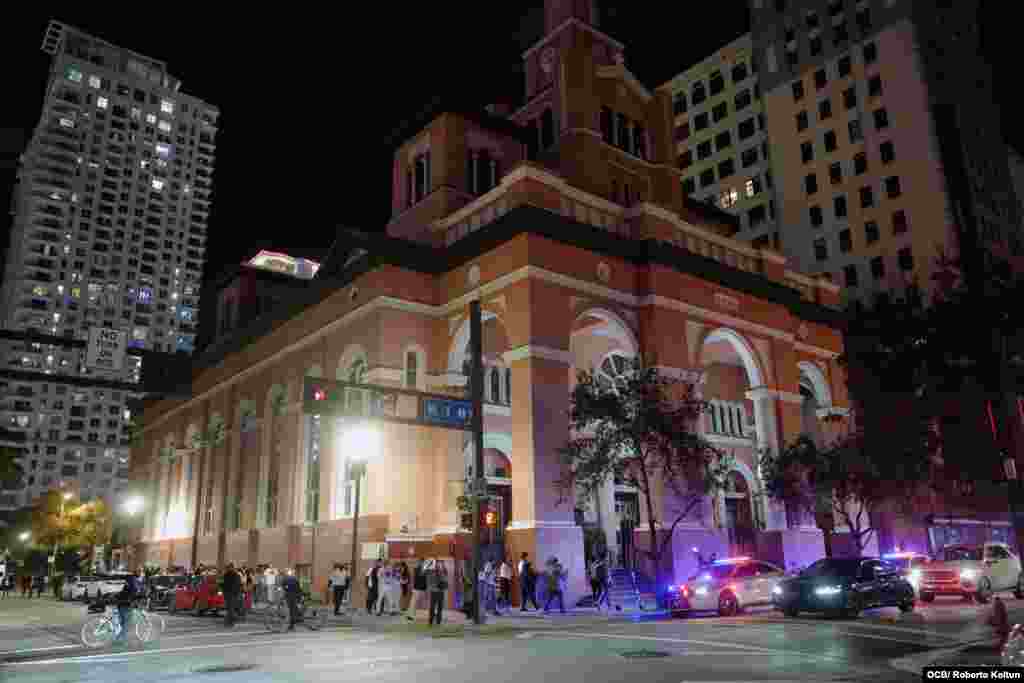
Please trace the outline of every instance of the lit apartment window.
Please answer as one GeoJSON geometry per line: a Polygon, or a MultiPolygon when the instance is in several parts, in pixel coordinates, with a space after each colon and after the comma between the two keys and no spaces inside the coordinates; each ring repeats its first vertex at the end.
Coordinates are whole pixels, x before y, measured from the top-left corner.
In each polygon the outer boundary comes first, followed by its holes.
{"type": "Polygon", "coordinates": [[[158,191],[162,190],[164,186],[164,181],[160,179],[152,179],[152,188],[158,191]]]}
{"type": "Polygon", "coordinates": [[[161,100],[161,110],[163,113],[172,114],[174,113],[174,102],[167,100],[161,100]]]}
{"type": "Polygon", "coordinates": [[[815,258],[818,262],[828,260],[828,252],[826,240],[823,238],[814,239],[814,250],[815,258]]]}
{"type": "Polygon", "coordinates": [[[158,143],[155,147],[156,152],[158,156],[165,157],[169,157],[171,149],[169,145],[162,143],[158,143]]]}
{"type": "Polygon", "coordinates": [[[858,280],[858,273],[856,265],[849,265],[844,268],[844,279],[846,287],[857,287],[859,283],[858,280]]]}
{"type": "Polygon", "coordinates": [[[734,205],[739,200],[739,194],[737,190],[733,188],[722,192],[719,197],[719,204],[721,208],[726,209],[734,205]]]}
{"type": "Polygon", "coordinates": [[[88,80],[89,86],[96,89],[99,89],[101,85],[101,80],[99,76],[91,75],[88,80]]]}
{"type": "Polygon", "coordinates": [[[165,121],[160,120],[158,126],[158,128],[163,132],[170,133],[172,128],[170,123],[165,121]]]}
{"type": "Polygon", "coordinates": [[[104,97],[98,97],[96,101],[97,107],[101,109],[106,109],[109,103],[108,98],[104,97]]]}
{"type": "Polygon", "coordinates": [[[69,68],[66,75],[67,79],[73,82],[80,83],[82,80],[83,76],[82,72],[78,70],[73,68],[69,68]]]}
{"type": "Polygon", "coordinates": [[[839,232],[839,248],[842,253],[846,253],[852,251],[852,233],[848,228],[839,232]]]}
{"type": "Polygon", "coordinates": [[[879,229],[877,223],[874,221],[867,221],[865,224],[865,242],[869,245],[879,241],[879,229]]]}
{"type": "Polygon", "coordinates": [[[756,177],[747,180],[745,184],[745,192],[747,197],[753,197],[761,192],[761,183],[760,178],[756,177]]]}
{"type": "Polygon", "coordinates": [[[155,114],[146,114],[146,122],[151,125],[155,124],[157,120],[155,114]]]}

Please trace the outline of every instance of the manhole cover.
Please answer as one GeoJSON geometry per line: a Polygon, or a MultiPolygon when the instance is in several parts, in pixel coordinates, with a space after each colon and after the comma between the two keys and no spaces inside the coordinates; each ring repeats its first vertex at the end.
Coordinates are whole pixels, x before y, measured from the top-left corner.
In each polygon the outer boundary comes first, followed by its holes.
{"type": "Polygon", "coordinates": [[[239,664],[235,665],[217,665],[194,669],[192,673],[228,673],[246,671],[252,670],[256,668],[255,665],[247,664],[239,664]]]}
{"type": "Polygon", "coordinates": [[[620,654],[623,658],[632,659],[662,658],[672,656],[668,652],[652,650],[637,650],[633,651],[629,651],[621,652],[620,654]]]}

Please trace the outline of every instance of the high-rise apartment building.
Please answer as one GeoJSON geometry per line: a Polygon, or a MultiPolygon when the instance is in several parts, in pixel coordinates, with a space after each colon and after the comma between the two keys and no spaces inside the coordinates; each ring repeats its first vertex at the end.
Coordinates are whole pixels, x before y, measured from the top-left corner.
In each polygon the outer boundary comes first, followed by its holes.
{"type": "Polygon", "coordinates": [[[766,116],[771,168],[776,187],[782,250],[801,271],[827,275],[843,288],[847,299],[871,303],[881,297],[902,297],[912,283],[925,292],[932,290],[938,252],[1019,254],[1021,245],[1019,212],[992,92],[992,74],[980,48],[977,1],[849,0],[751,0],[751,36],[766,116]]]}
{"type": "Polygon", "coordinates": [[[770,151],[756,65],[753,60],[750,34],[746,34],[726,45],[701,62],[689,68],[659,88],[671,94],[675,119],[674,135],[678,167],[686,174],[682,182],[684,195],[713,204],[739,218],[739,232],[734,236],[762,247],[779,248],[780,237],[777,222],[777,206],[769,159],[770,151]]]}
{"type": "Polygon", "coordinates": [[[42,113],[21,160],[13,202],[13,226],[0,298],[4,330],[23,333],[0,342],[6,365],[0,384],[3,427],[25,435],[16,445],[23,450],[24,490],[0,492],[0,508],[19,507],[58,485],[76,491],[83,499],[114,494],[128,479],[127,401],[139,376],[144,352],[192,352],[195,340],[219,110],[180,91],[181,83],[167,72],[166,65],[58,22],[50,22],[42,47],[52,58],[42,113]],[[123,372],[113,372],[87,367],[83,343],[92,327],[126,331],[128,354],[123,372]]]}

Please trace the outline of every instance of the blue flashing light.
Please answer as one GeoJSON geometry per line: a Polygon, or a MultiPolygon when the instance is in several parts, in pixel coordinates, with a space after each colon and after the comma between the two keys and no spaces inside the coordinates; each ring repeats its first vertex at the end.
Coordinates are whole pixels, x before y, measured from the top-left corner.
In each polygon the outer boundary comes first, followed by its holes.
{"type": "Polygon", "coordinates": [[[732,564],[742,562],[750,561],[751,558],[744,556],[740,556],[742,557],[729,558],[718,560],[716,560],[712,563],[715,565],[721,565],[732,564]]]}

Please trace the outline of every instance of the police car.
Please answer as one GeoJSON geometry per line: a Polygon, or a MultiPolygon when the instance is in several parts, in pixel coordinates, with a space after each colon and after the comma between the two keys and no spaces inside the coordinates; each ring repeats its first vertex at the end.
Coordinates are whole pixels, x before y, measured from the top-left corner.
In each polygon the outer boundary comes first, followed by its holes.
{"type": "Polygon", "coordinates": [[[773,590],[778,583],[785,578],[785,571],[779,566],[745,557],[716,560],[685,584],[669,586],[667,597],[668,609],[673,612],[691,612],[716,611],[721,616],[733,616],[749,606],[771,605],[773,590]]]}
{"type": "Polygon", "coordinates": [[[931,562],[931,558],[924,554],[911,551],[898,551],[882,556],[887,563],[900,571],[914,589],[915,595],[919,592],[923,567],[931,562]]]}

